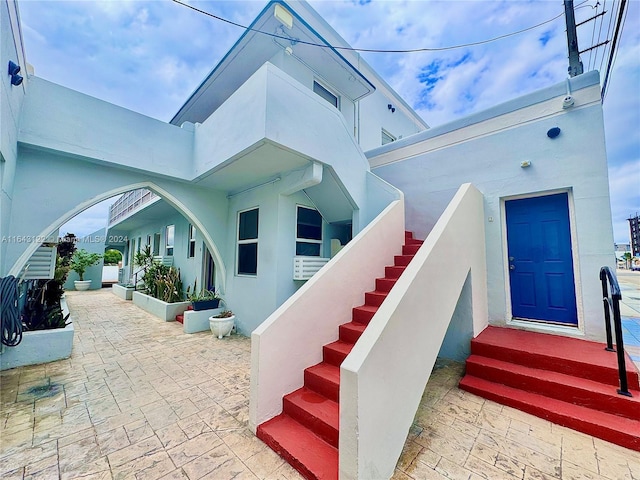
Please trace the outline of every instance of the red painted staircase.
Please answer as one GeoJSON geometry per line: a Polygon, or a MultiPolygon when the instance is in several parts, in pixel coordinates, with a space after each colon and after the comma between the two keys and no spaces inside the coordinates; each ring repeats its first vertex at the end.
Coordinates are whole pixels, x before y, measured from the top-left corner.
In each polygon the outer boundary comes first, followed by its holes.
{"type": "Polygon", "coordinates": [[[567,427],[640,452],[640,389],[638,373],[632,361],[627,357],[628,384],[632,397],[620,395],[616,391],[619,385],[616,354],[604,350],[605,344],[565,337],[490,326],[471,342],[471,354],[466,363],[466,374],[460,382],[460,388],[480,396],[529,413],[567,427]]]}
{"type": "Polygon", "coordinates": [[[419,249],[423,242],[414,238],[410,232],[406,232],[402,255],[394,256],[394,265],[385,268],[385,277],[376,279],[376,290],[365,293],[365,305],[353,308],[351,322],[340,325],[338,341],[323,346],[323,362],[306,369],[304,373],[304,386],[283,398],[283,413],[257,427],[257,436],[281,456],[307,479],[338,479],[339,404],[340,366],[401,274],[419,249]]]}
{"type": "MultiPolygon", "coordinates": [[[[178,314],[177,316],[176,314],[175,321],[182,324],[184,323],[184,314],[178,314]]],[[[187,310],[193,310],[193,306],[191,305],[190,304],[187,308],[187,310]]]]}

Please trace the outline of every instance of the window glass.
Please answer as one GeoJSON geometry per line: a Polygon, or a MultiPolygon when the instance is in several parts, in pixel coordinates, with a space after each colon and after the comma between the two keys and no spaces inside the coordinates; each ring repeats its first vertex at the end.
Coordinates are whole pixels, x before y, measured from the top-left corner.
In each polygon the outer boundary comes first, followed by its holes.
{"type": "Polygon", "coordinates": [[[237,275],[257,275],[258,237],[259,209],[253,209],[238,213],[238,235],[237,258],[237,275]]]}
{"type": "Polygon", "coordinates": [[[322,234],[322,218],[319,212],[313,208],[298,206],[297,209],[296,235],[296,255],[307,256],[321,256],[322,234]]]}
{"type": "Polygon", "coordinates": [[[313,87],[313,91],[317,94],[338,109],[338,97],[332,93],[326,88],[319,84],[318,82],[314,81],[313,87]]]}
{"type": "Polygon", "coordinates": [[[167,225],[165,234],[166,256],[173,256],[174,239],[175,233],[175,225],[167,225]]]}
{"type": "Polygon", "coordinates": [[[196,236],[196,229],[193,225],[189,225],[189,234],[188,253],[188,257],[191,258],[195,256],[196,236]]]}
{"type": "Polygon", "coordinates": [[[258,237],[258,209],[248,211],[242,212],[241,211],[239,221],[239,232],[238,239],[241,240],[254,239],[258,237]]]}

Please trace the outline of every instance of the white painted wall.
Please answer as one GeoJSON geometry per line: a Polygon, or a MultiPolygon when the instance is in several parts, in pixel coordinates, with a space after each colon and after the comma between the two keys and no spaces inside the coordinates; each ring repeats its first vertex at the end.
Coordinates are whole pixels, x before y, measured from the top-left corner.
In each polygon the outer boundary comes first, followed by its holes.
{"type": "Polygon", "coordinates": [[[375,289],[375,278],[384,276],[384,267],[393,263],[393,255],[399,254],[404,240],[404,211],[403,200],[399,199],[390,205],[326,265],[260,325],[252,334],[252,360],[250,406],[250,426],[254,432],[259,424],[279,414],[282,410],[282,396],[303,386],[303,369],[322,361],[322,346],[338,339],[338,325],[349,321],[353,307],[364,304],[364,292],[375,289]]]}
{"type": "Polygon", "coordinates": [[[483,201],[482,194],[469,183],[460,188],[424,243],[372,319],[367,328],[341,366],[340,399],[340,479],[379,479],[391,477],[399,457],[467,277],[470,275],[473,293],[472,323],[474,335],[478,334],[488,325],[483,201]],[[479,239],[469,245],[468,238],[479,239]]]}
{"type": "MultiPolygon", "coordinates": [[[[17,157],[17,140],[20,115],[27,87],[27,67],[22,42],[17,3],[13,1],[1,0],[0,5],[0,63],[2,70],[0,77],[0,238],[7,235],[9,231],[9,223],[13,202],[14,182],[17,157]],[[21,74],[25,79],[21,86],[12,86],[6,69],[10,59],[21,66],[21,74]]],[[[10,242],[4,240],[0,245],[0,272],[4,272],[6,268],[6,250],[10,242]]]]}
{"type": "MultiPolygon", "coordinates": [[[[510,321],[503,204],[506,199],[562,191],[569,191],[578,301],[579,329],[553,329],[558,334],[581,335],[596,340],[605,339],[598,271],[602,265],[613,265],[614,259],[611,249],[613,240],[603,122],[598,73],[592,72],[571,79],[571,88],[576,106],[562,110],[562,100],[566,93],[566,84],[562,83],[469,117],[422,133],[367,153],[374,172],[403,191],[407,202],[407,226],[421,238],[428,233],[461,183],[471,182],[484,194],[489,296],[489,316],[491,324],[504,325],[510,321]],[[546,132],[557,125],[562,133],[554,140],[547,137],[546,132]],[[521,169],[520,162],[531,161],[531,167],[521,169]]],[[[467,238],[469,245],[477,239],[467,238]]]]}
{"type": "MultiPolygon", "coordinates": [[[[15,179],[15,203],[24,207],[18,214],[12,214],[10,228],[11,235],[24,236],[45,236],[52,232],[57,232],[59,227],[81,211],[103,200],[135,188],[149,188],[163,197],[165,201],[178,210],[194,224],[214,257],[218,268],[217,287],[223,293],[226,275],[222,252],[226,252],[227,199],[224,193],[165,178],[152,178],[146,174],[90,163],[78,158],[72,158],[40,151],[26,149],[21,151],[20,166],[15,179]],[[35,197],[40,203],[40,209],[28,208],[33,202],[35,197]]],[[[10,272],[19,271],[38,244],[15,243],[7,245],[7,265],[11,268],[10,272]]]]}

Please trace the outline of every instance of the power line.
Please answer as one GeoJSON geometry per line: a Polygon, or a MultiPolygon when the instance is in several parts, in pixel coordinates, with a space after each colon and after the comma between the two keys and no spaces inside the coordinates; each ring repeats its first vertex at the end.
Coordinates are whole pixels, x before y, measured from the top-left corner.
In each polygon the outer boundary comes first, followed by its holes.
{"type": "MultiPolygon", "coordinates": [[[[445,47],[406,49],[373,49],[359,48],[322,44],[294,39],[288,36],[267,32],[234,22],[228,19],[221,17],[188,4],[183,3],[179,0],[172,0],[173,2],[210,17],[223,22],[243,29],[246,31],[251,31],[271,37],[279,39],[290,40],[295,40],[296,43],[323,48],[329,48],[339,50],[374,53],[413,53],[443,51],[475,46],[489,43],[516,35],[529,31],[544,25],[550,23],[563,16],[564,12],[550,19],[524,29],[492,38],[476,42],[445,47]]],[[[586,0],[579,5],[585,4],[586,0]]]]}
{"type": "Polygon", "coordinates": [[[617,42],[620,37],[622,29],[626,20],[626,12],[627,0],[621,0],[618,18],[616,23],[616,27],[610,52],[609,61],[607,67],[606,73],[601,92],[601,101],[604,101],[606,95],[609,77],[614,63],[617,56],[617,42]]]}

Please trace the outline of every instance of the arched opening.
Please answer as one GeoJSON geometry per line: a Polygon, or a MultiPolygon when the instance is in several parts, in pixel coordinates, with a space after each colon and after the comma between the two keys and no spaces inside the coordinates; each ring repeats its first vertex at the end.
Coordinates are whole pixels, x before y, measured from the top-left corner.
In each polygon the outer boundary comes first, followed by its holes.
{"type": "MultiPolygon", "coordinates": [[[[36,238],[45,238],[57,233],[60,228],[76,216],[91,207],[108,199],[114,198],[114,203],[117,197],[130,192],[145,190],[152,192],[165,204],[185,219],[189,226],[188,233],[194,238],[189,238],[189,244],[187,248],[191,249],[195,242],[196,232],[201,241],[203,253],[206,249],[208,255],[202,255],[206,258],[209,280],[213,278],[211,268],[215,265],[215,290],[223,294],[225,290],[226,269],[219,251],[207,226],[189,206],[174,194],[154,182],[146,181],[121,186],[101,193],[87,200],[80,203],[74,208],[64,213],[44,228],[36,238]]],[[[143,243],[142,236],[119,242],[116,233],[109,233],[105,239],[105,245],[121,246],[125,257],[132,259],[132,253],[138,250],[143,243]]],[[[29,243],[10,269],[9,274],[17,277],[40,244],[35,242],[29,243]]],[[[159,251],[162,235],[168,235],[170,228],[162,232],[154,232],[151,237],[145,237],[144,242],[165,255],[171,253],[168,249],[175,247],[167,244],[166,239],[163,244],[164,252],[159,251]]],[[[192,279],[185,279],[185,284],[192,283],[192,279]]],[[[136,209],[132,208],[129,214],[136,214],[136,209]]],[[[198,272],[204,272],[204,262],[198,272]]],[[[133,215],[127,215],[122,218],[129,218],[133,215]]],[[[187,250],[187,256],[192,251],[187,250]]],[[[110,231],[108,226],[106,232],[110,231]]]]}

